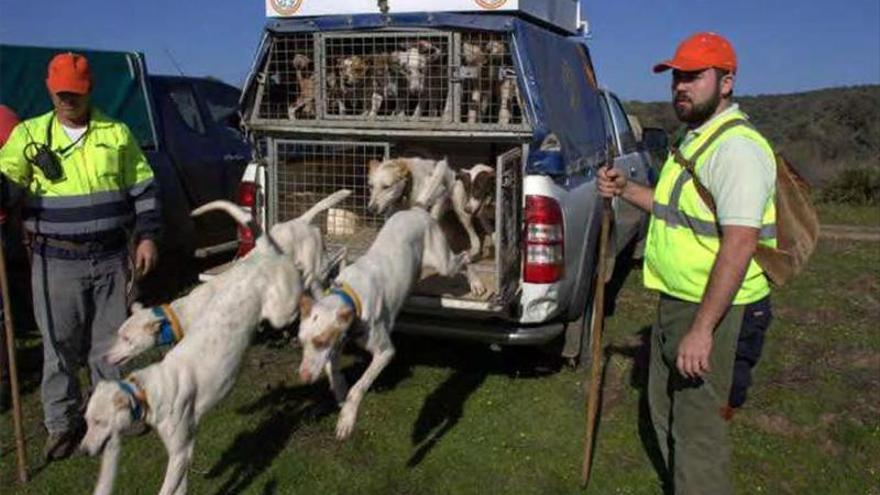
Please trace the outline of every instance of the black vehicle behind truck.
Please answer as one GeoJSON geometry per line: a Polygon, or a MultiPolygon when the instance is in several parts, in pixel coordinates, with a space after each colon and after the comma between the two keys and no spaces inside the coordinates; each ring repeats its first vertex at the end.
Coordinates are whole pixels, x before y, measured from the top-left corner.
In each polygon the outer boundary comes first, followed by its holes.
{"type": "MultiPolygon", "coordinates": [[[[218,80],[207,78],[148,75],[144,55],[134,52],[118,52],[77,49],[0,45],[0,103],[12,108],[22,120],[45,113],[53,108],[45,86],[46,68],[50,59],[58,53],[71,50],[86,56],[89,60],[95,82],[91,97],[93,104],[110,116],[127,124],[137,139],[153,170],[159,184],[164,226],[160,247],[160,264],[155,274],[144,280],[141,288],[145,299],[166,297],[187,281],[182,275],[192,275],[193,259],[233,250],[237,247],[235,225],[224,215],[206,215],[195,221],[189,215],[190,211],[203,203],[217,199],[235,200],[242,173],[250,157],[250,148],[237,129],[239,89],[218,80]]],[[[27,269],[27,260],[22,251],[9,253],[12,269],[27,269]]],[[[15,242],[15,229],[8,229],[15,242]]]]}

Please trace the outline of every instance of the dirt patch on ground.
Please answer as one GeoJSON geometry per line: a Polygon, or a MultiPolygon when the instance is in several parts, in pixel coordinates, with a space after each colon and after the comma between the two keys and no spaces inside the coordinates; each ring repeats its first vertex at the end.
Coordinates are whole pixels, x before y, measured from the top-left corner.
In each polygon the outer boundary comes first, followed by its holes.
{"type": "Polygon", "coordinates": [[[792,439],[816,439],[819,447],[824,453],[830,456],[839,456],[844,451],[841,446],[828,436],[828,430],[840,419],[840,415],[832,413],[824,413],[816,424],[811,426],[804,426],[795,424],[786,417],[779,414],[766,414],[760,413],[742,417],[745,422],[767,433],[792,439]]]}
{"type": "Polygon", "coordinates": [[[844,225],[821,225],[820,230],[820,237],[825,238],[864,241],[871,241],[876,242],[880,241],[880,227],[844,225]]]}

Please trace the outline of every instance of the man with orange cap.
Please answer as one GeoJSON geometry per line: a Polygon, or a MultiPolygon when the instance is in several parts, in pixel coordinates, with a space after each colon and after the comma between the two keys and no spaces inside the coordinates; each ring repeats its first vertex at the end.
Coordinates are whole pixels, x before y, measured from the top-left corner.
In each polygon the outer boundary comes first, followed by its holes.
{"type": "Polygon", "coordinates": [[[718,34],[702,31],[681,42],[673,58],[654,66],[654,73],[672,69],[673,107],[684,128],[673,138],[671,150],[655,189],[632,182],[616,170],[600,171],[597,187],[604,197],[619,196],[651,213],[643,273],[645,286],[660,293],[657,319],[652,330],[648,393],[651,418],[675,494],[732,494],[731,449],[729,438],[729,404],[739,338],[761,339],[770,319],[769,282],[753,258],[759,244],[776,246],[775,157],[769,143],[750,123],[746,114],[732,101],[737,62],[732,45],[718,34]]]}
{"type": "Polygon", "coordinates": [[[18,124],[0,152],[0,173],[26,190],[24,220],[32,252],[32,285],[35,316],[43,338],[44,360],[41,390],[45,425],[49,433],[45,451],[48,461],[65,457],[75,451],[82,432],[81,395],[76,373],[83,362],[88,362],[92,381],[117,378],[120,372],[103,358],[126,314],[126,288],[129,281],[128,244],[133,240],[135,269],[142,275],[150,271],[157,262],[156,240],[161,226],[154,175],[128,126],[111,119],[89,103],[93,83],[87,59],[80,54],[62,53],[50,60],[46,82],[54,110],[18,124]]]}

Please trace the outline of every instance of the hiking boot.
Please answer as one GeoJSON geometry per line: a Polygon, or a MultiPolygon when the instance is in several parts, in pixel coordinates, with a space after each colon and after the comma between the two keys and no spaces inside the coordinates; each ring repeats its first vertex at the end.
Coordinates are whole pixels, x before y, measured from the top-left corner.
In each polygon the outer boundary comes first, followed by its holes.
{"type": "Polygon", "coordinates": [[[59,433],[50,433],[45,445],[43,453],[46,462],[58,461],[69,457],[76,452],[82,437],[81,429],[74,429],[59,433]]]}

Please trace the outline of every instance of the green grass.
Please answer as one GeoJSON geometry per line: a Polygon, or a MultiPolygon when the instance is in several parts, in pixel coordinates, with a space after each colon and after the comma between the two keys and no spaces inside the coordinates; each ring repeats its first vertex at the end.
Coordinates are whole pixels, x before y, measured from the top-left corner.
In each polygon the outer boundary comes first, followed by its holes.
{"type": "Polygon", "coordinates": [[[823,203],[816,204],[818,211],[821,224],[831,224],[854,225],[880,227],[880,206],[859,206],[843,204],[823,203]]]}
{"type": "MultiPolygon", "coordinates": [[[[323,381],[308,387],[297,385],[294,375],[299,355],[281,341],[261,340],[249,352],[236,388],[199,426],[189,492],[197,494],[253,493],[352,494],[578,494],[584,423],[584,372],[568,369],[535,351],[493,352],[482,346],[452,341],[400,338],[398,356],[364,400],[353,438],[343,443],[333,438],[337,415],[323,381]]],[[[880,269],[878,244],[823,240],[805,273],[773,296],[776,316],[748,403],[732,423],[737,494],[880,494],[880,269]]],[[[649,454],[638,409],[645,371],[641,334],[653,319],[655,296],[639,287],[640,272],[633,272],[624,285],[607,328],[604,399],[590,494],[660,494],[661,488],[649,454]]],[[[0,422],[3,453],[0,481],[4,493],[91,493],[98,461],[81,457],[39,468],[38,457],[43,440],[35,376],[25,375],[25,403],[32,481],[24,487],[14,485],[14,454],[10,453],[11,421],[7,413],[0,422]]],[[[125,441],[116,493],[156,493],[165,469],[165,451],[154,433],[125,441]]],[[[353,378],[363,370],[363,359],[348,355],[347,373],[353,378]]]]}

